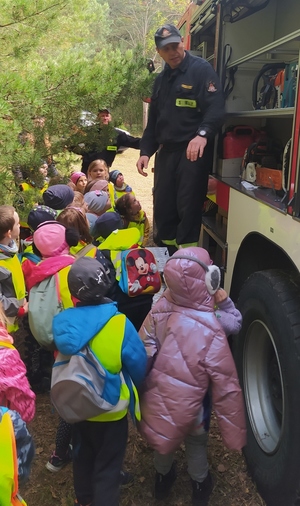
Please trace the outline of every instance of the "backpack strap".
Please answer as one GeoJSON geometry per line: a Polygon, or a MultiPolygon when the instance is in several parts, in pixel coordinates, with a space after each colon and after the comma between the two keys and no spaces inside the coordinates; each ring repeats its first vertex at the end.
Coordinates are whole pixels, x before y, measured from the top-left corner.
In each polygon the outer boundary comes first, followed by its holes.
{"type": "Polygon", "coordinates": [[[83,257],[88,253],[94,248],[97,249],[95,248],[97,247],[92,244],[88,244],[79,251],[75,254],[75,258],[77,259],[83,257]]]}

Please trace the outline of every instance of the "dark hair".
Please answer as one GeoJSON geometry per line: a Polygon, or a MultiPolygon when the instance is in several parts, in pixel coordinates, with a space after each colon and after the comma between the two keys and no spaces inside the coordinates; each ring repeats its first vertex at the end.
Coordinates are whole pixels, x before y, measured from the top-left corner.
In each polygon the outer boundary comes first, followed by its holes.
{"type": "Polygon", "coordinates": [[[115,202],[115,208],[118,213],[124,218],[130,221],[131,217],[131,212],[130,214],[131,206],[131,193],[127,193],[123,195],[115,202]]]}
{"type": "Polygon", "coordinates": [[[83,213],[79,210],[69,207],[67,207],[60,213],[56,220],[58,222],[68,228],[72,228],[77,230],[80,236],[80,239],[87,243],[92,243],[92,238],[89,231],[89,227],[86,219],[83,213]]]}
{"type": "Polygon", "coordinates": [[[0,208],[0,241],[4,238],[6,233],[10,230],[12,230],[15,224],[15,220],[14,215],[15,209],[13,206],[7,205],[1,205],[0,208]]]}

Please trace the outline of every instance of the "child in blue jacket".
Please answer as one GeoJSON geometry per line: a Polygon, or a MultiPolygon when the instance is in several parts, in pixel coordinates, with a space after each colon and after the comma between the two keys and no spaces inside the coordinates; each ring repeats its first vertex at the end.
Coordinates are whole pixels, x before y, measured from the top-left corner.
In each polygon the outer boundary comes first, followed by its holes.
{"type": "Polygon", "coordinates": [[[82,257],[73,264],[68,274],[68,285],[71,294],[77,302],[76,307],[68,309],[55,316],[53,323],[53,332],[55,344],[59,351],[65,355],[75,354],[88,344],[103,366],[112,374],[121,373],[124,380],[120,389],[120,400],[113,410],[88,420],[74,424],[72,433],[73,443],[73,473],[76,498],[75,505],[87,506],[91,504],[107,506],[118,506],[122,464],[125,452],[128,432],[127,411],[133,412],[138,421],[140,417],[137,388],[143,380],[146,372],[146,353],[142,342],[133,325],[123,314],[118,312],[116,303],[106,297],[111,281],[103,265],[95,259],[88,257],[82,257]]]}

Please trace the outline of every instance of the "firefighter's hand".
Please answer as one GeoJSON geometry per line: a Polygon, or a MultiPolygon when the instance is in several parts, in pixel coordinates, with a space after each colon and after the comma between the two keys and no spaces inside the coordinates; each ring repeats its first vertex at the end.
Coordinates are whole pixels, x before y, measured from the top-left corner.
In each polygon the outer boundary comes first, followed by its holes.
{"type": "Polygon", "coordinates": [[[207,143],[207,139],[198,135],[190,141],[187,147],[186,155],[188,160],[193,161],[195,161],[203,156],[204,149],[207,143]]]}
{"type": "Polygon", "coordinates": [[[148,168],[149,158],[149,157],[144,155],[140,157],[136,165],[139,173],[144,176],[148,176],[148,173],[143,170],[148,168]]]}

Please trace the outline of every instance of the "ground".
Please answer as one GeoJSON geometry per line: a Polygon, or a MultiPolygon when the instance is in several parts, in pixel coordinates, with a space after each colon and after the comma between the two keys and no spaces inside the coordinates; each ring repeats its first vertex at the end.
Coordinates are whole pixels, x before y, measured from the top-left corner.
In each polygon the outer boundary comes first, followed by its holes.
{"type": "MultiPolygon", "coordinates": [[[[72,479],[72,468],[70,464],[58,473],[54,475],[45,469],[45,465],[55,445],[55,436],[57,424],[57,416],[50,402],[49,394],[38,394],[37,399],[35,420],[28,426],[34,438],[36,447],[36,455],[29,482],[21,491],[29,506],[73,506],[74,497],[72,479]]],[[[208,447],[209,463],[214,477],[215,485],[209,506],[261,506],[265,504],[257,492],[247,473],[246,466],[242,455],[237,452],[230,452],[223,446],[214,415],[213,415],[208,447]]],[[[152,451],[140,437],[131,423],[125,464],[124,468],[134,473],[135,477],[134,484],[129,488],[122,491],[120,506],[151,506],[155,504],[153,497],[153,485],[154,473],[152,461],[152,451]]],[[[151,223],[152,221],[152,195],[153,175],[150,170],[152,166],[150,161],[149,176],[144,178],[138,174],[135,165],[139,153],[129,149],[117,157],[113,167],[123,172],[126,182],[132,186],[151,223]]],[[[183,445],[176,454],[178,477],[175,483],[168,501],[160,502],[161,506],[186,506],[190,504],[191,488],[184,457],[184,450],[183,445]]]]}

